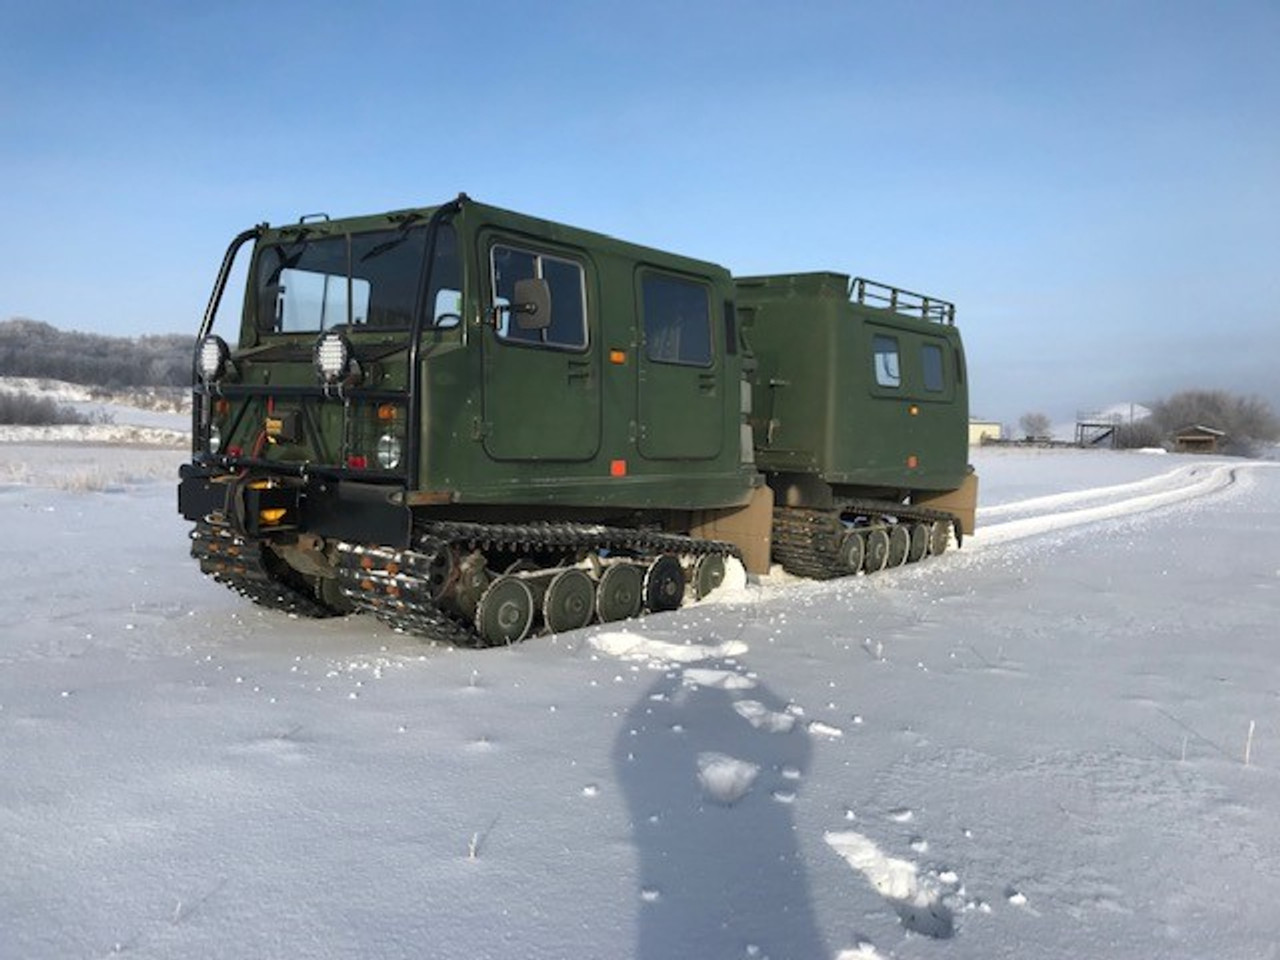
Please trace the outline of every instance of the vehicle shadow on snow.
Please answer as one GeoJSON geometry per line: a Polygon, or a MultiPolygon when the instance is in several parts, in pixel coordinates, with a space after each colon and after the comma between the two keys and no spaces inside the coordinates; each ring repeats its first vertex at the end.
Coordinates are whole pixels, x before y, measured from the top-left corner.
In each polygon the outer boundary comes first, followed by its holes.
{"type": "Polygon", "coordinates": [[[639,863],[638,945],[634,955],[642,960],[668,960],[673,957],[732,958],[767,956],[774,960],[823,958],[829,955],[813,914],[808,881],[792,815],[792,804],[809,766],[809,736],[781,699],[724,663],[704,662],[701,669],[671,669],[650,686],[625,718],[613,753],[618,780],[627,800],[639,863]]]}

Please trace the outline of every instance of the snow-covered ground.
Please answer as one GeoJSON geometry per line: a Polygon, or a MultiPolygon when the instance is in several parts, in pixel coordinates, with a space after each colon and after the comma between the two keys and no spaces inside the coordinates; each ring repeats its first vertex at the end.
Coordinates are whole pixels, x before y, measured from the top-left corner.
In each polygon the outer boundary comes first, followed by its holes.
{"type": "Polygon", "coordinates": [[[363,618],[311,623],[257,610],[197,573],[174,502],[179,450],[0,444],[0,957],[637,958],[1274,958],[1280,925],[1280,467],[1237,460],[1050,450],[976,450],[982,485],[981,533],[939,559],[872,577],[815,585],[778,574],[673,613],[478,652],[428,645],[363,618]],[[103,483],[58,483],[79,470],[103,483]]]}

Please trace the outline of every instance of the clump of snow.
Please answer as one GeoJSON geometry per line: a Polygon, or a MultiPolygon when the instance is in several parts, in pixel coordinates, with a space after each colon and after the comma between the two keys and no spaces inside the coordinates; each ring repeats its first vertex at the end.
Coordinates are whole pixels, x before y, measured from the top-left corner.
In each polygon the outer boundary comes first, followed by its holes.
{"type": "Polygon", "coordinates": [[[835,960],[883,960],[883,955],[877,952],[873,944],[864,941],[857,944],[854,948],[842,950],[837,954],[835,960]]]}
{"type": "Polygon", "coordinates": [[[886,855],[870,838],[853,831],[825,832],[824,838],[828,845],[852,867],[866,878],[880,895],[890,902],[898,913],[904,928],[937,939],[948,939],[954,934],[954,912],[936,883],[929,876],[921,876],[916,863],[886,855]]]}
{"type": "Polygon", "coordinates": [[[807,725],[807,729],[810,734],[835,739],[843,736],[843,730],[836,726],[818,721],[812,721],[807,725]]]}
{"type": "Polygon", "coordinates": [[[689,668],[682,671],[683,680],[686,685],[704,687],[725,690],[747,690],[752,689],[756,686],[756,682],[750,678],[734,671],[717,669],[697,668],[689,668]]]}
{"type": "Polygon", "coordinates": [[[788,733],[794,728],[796,718],[789,713],[770,710],[757,700],[736,700],[733,704],[734,710],[755,728],[774,733],[788,733]]]}
{"type": "Polygon", "coordinates": [[[729,641],[712,645],[693,643],[678,643],[647,637],[642,634],[627,631],[596,633],[587,640],[595,649],[614,657],[657,665],[693,663],[713,659],[740,656],[748,651],[747,645],[739,641],[729,641]]]}
{"type": "Polygon", "coordinates": [[[698,755],[697,762],[699,782],[707,796],[716,802],[727,806],[736,803],[750,790],[761,770],[757,765],[720,753],[705,752],[698,755]]]}

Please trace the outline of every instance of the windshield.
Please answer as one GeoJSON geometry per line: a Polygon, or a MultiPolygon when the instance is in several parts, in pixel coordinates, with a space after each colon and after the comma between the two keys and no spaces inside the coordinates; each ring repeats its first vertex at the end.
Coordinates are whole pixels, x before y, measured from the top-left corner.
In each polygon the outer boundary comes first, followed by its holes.
{"type": "MultiPolygon", "coordinates": [[[[266,245],[258,253],[255,284],[258,328],[269,333],[316,333],[350,323],[353,328],[402,329],[410,327],[419,305],[422,266],[425,258],[426,228],[420,227],[348,235],[307,237],[266,245]]],[[[426,301],[432,311],[431,323],[446,327],[458,321],[461,279],[453,227],[443,223],[438,232],[431,290],[426,301]]]]}

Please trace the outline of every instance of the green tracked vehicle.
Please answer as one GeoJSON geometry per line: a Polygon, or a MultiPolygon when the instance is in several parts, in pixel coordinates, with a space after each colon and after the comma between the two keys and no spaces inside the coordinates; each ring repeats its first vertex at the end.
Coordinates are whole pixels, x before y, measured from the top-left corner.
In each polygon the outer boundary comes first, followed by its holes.
{"type": "Polygon", "coordinates": [[[889,298],[876,306],[835,295],[836,275],[734,279],[721,267],[480,204],[464,196],[441,206],[341,220],[314,217],[280,228],[263,224],[236,237],[228,249],[195,345],[192,461],[181,468],[179,510],[193,524],[192,551],[204,572],[261,605],[315,618],[365,610],[403,631],[457,643],[510,644],[537,630],[561,631],[678,607],[688,590],[703,597],[722,581],[728,557],[762,573],[772,558],[807,576],[836,576],[919,559],[972,527],[973,478],[964,462],[966,404],[960,339],[950,320],[889,288],[854,286],[889,298]],[[247,255],[247,278],[234,347],[211,329],[234,266],[247,255]],[[878,382],[884,335],[898,338],[897,385],[878,382]],[[935,390],[933,359],[920,353],[936,343],[945,354],[942,391],[935,390]]]}
{"type": "Polygon", "coordinates": [[[740,278],[736,283],[738,311],[757,364],[751,381],[755,459],[775,496],[772,554],[790,573],[822,579],[898,565],[944,551],[953,532],[957,542],[973,528],[977,481],[967,462],[968,408],[964,354],[951,303],[865,280],[832,273],[740,278]]]}

